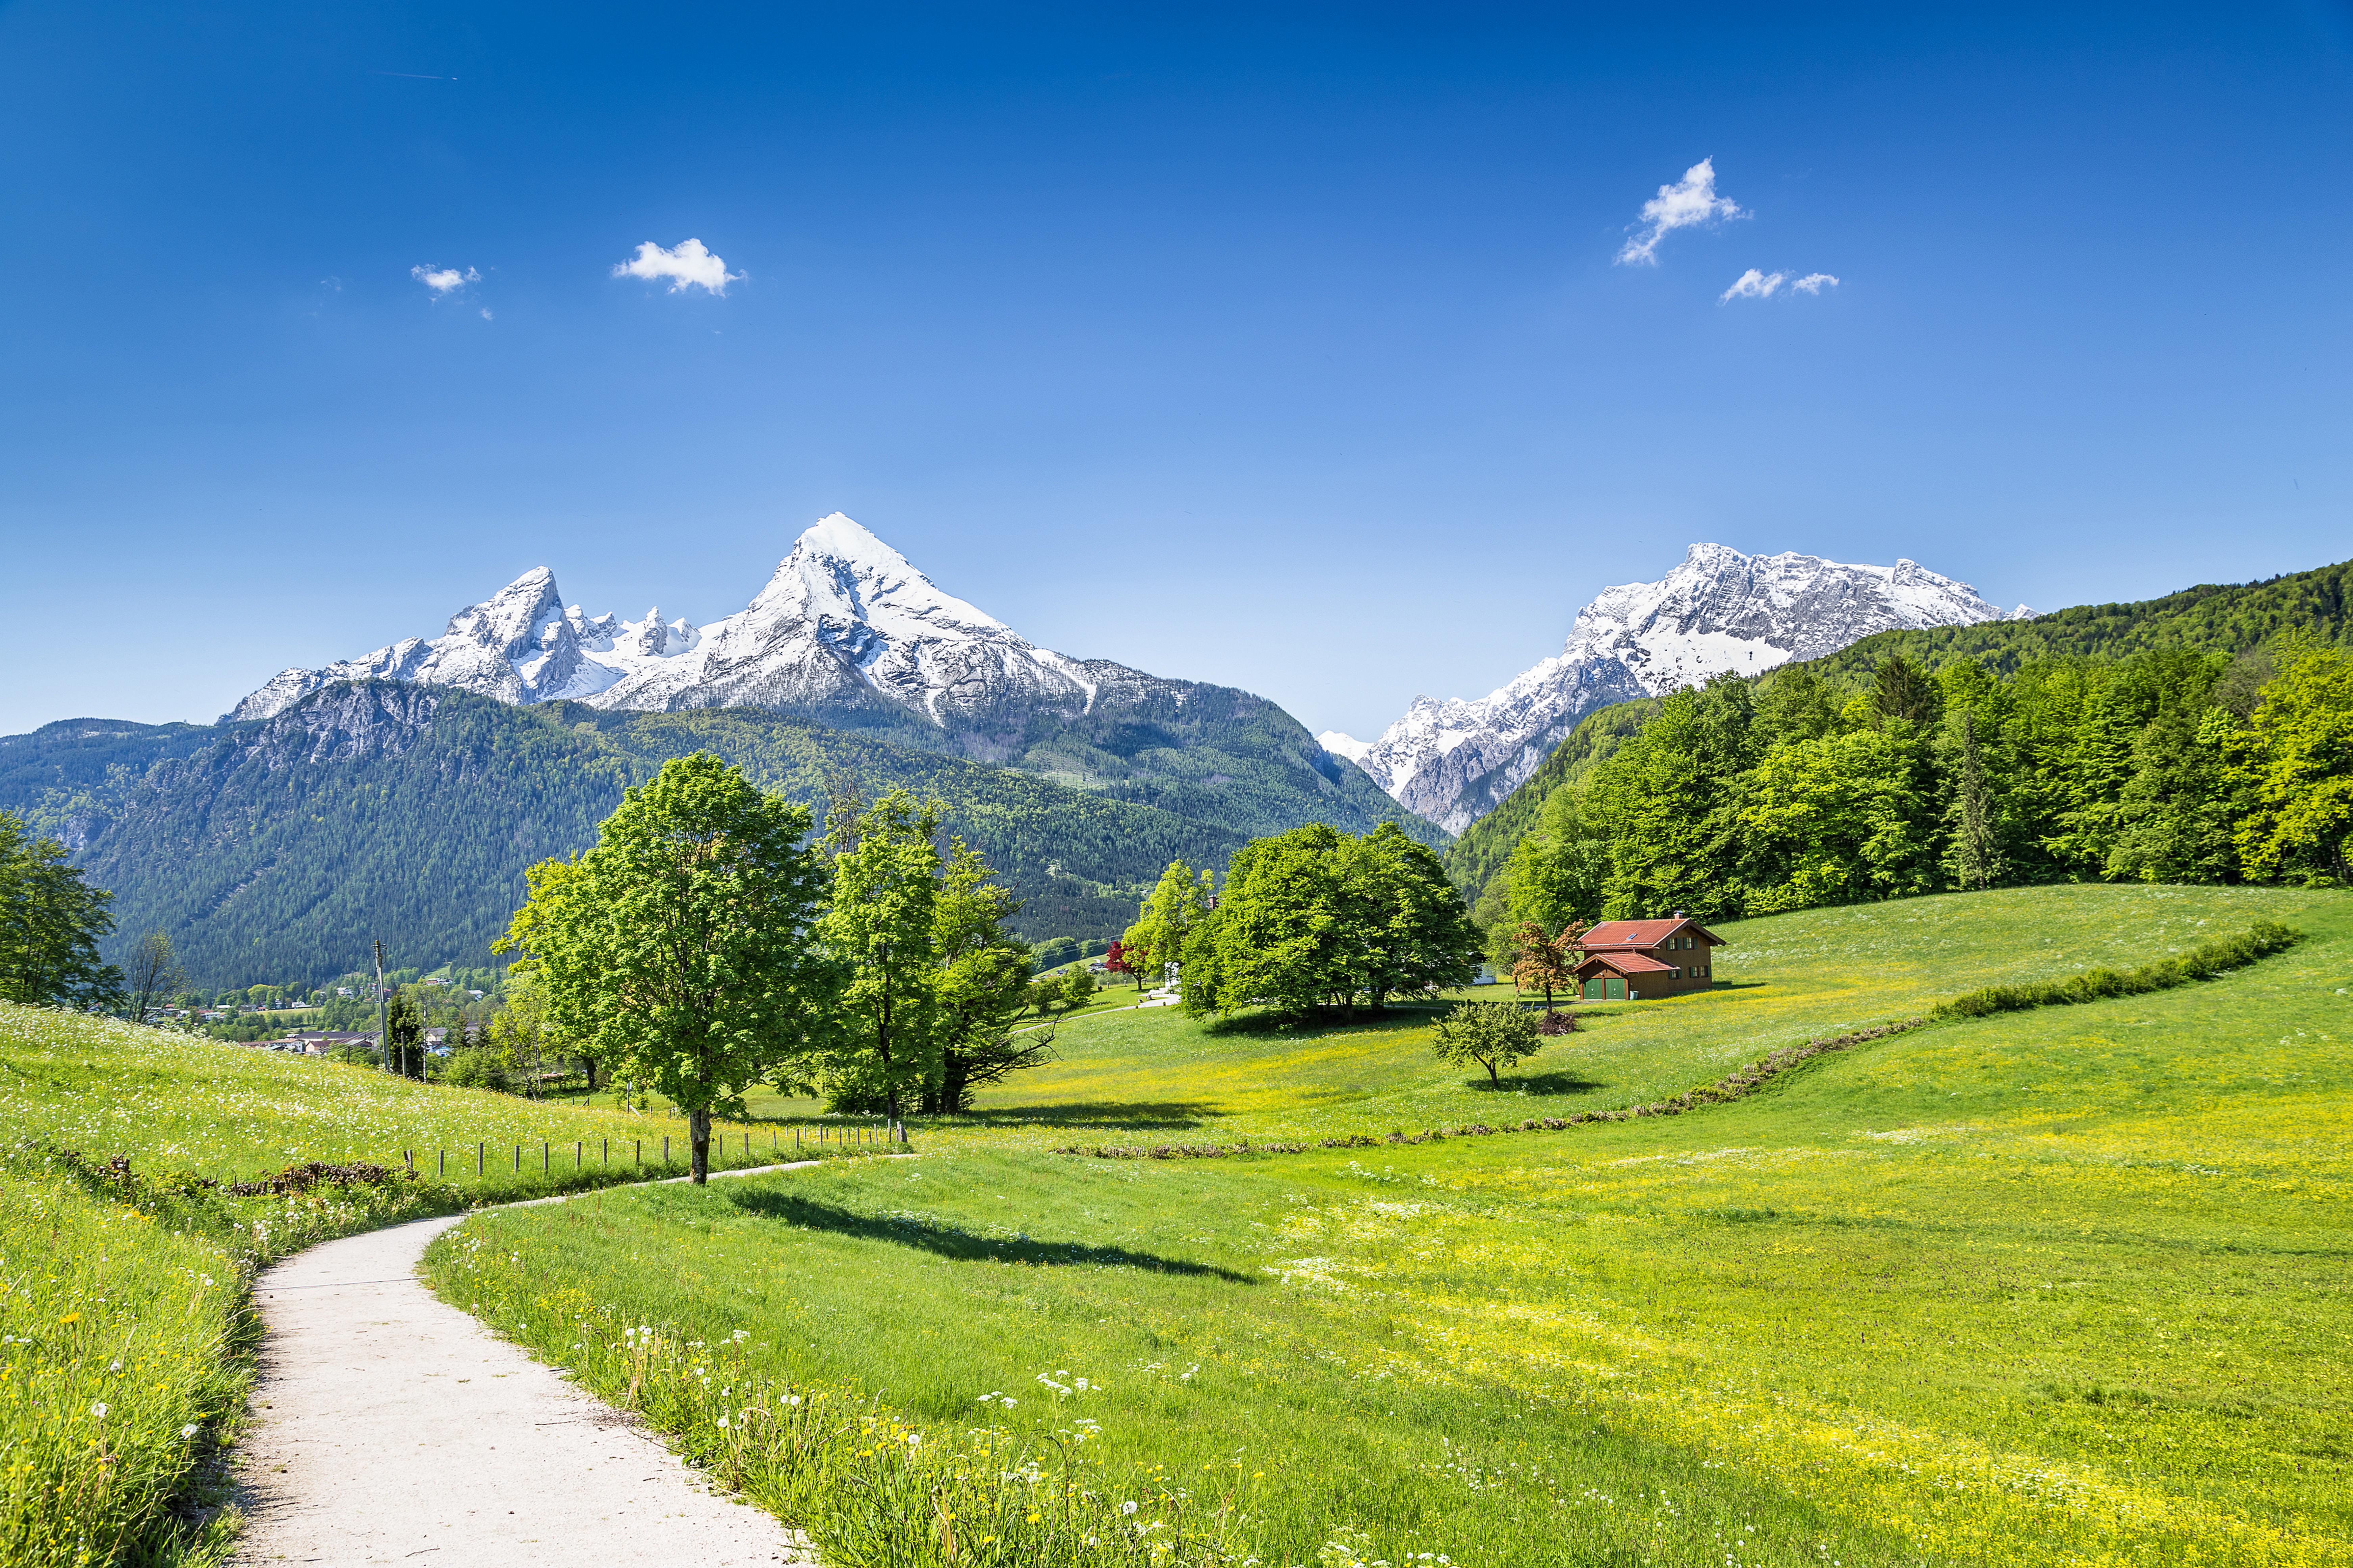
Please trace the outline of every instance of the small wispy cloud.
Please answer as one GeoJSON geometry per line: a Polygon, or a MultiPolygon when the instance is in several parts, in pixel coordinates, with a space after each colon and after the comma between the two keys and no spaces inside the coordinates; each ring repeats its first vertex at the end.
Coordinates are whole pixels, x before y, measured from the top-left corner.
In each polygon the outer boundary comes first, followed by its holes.
{"type": "Polygon", "coordinates": [[[1766,299],[1771,297],[1786,285],[1793,293],[1801,292],[1817,297],[1823,288],[1838,286],[1840,279],[1830,274],[1818,272],[1792,280],[1786,272],[1777,271],[1768,274],[1752,268],[1746,270],[1719,298],[1720,304],[1742,298],[1766,299]]]}
{"type": "Polygon", "coordinates": [[[1624,245],[1615,260],[1620,264],[1657,265],[1656,249],[1664,237],[1674,230],[1742,216],[1744,209],[1728,198],[1716,195],[1712,156],[1690,167],[1677,184],[1659,187],[1658,195],[1640,209],[1643,228],[1624,245]]]}
{"type": "Polygon", "coordinates": [[[411,276],[433,292],[437,298],[446,296],[469,283],[480,281],[480,273],[470,267],[461,271],[455,268],[440,268],[427,264],[411,268],[411,276]]]}
{"type": "Polygon", "coordinates": [[[494,320],[492,312],[488,307],[482,307],[480,311],[480,318],[486,321],[494,320]]]}
{"type": "Polygon", "coordinates": [[[740,280],[745,274],[729,274],[723,258],[710,251],[698,238],[690,237],[670,249],[649,241],[640,243],[634,258],[613,268],[614,277],[634,277],[649,280],[669,279],[672,293],[698,285],[712,294],[723,294],[728,282],[740,280]]]}

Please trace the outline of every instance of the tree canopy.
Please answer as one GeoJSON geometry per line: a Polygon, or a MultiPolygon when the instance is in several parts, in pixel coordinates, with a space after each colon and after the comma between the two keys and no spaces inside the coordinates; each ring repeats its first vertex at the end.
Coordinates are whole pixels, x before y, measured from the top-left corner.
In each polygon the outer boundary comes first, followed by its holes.
{"type": "Polygon", "coordinates": [[[738,770],[704,752],[667,762],[651,783],[628,790],[590,848],[572,859],[544,861],[530,868],[531,900],[516,913],[500,949],[522,954],[515,968],[541,980],[547,1028],[626,1076],[658,1089],[689,1115],[693,1180],[706,1179],[712,1114],[742,1114],[744,1089],[808,1060],[825,1037],[840,981],[839,969],[811,939],[825,879],[806,840],[812,826],[807,809],[755,789],[738,770]]]}
{"type": "Polygon", "coordinates": [[[120,971],[100,960],[98,943],[113,930],[110,892],[89,885],[80,870],[68,863],[68,851],[56,838],[32,835],[16,815],[0,811],[0,998],[29,1005],[85,1008],[107,1005],[121,995],[124,985],[120,971]]]}
{"type": "Polygon", "coordinates": [[[1351,1009],[1360,1001],[1377,1010],[1393,994],[1466,983],[1476,971],[1481,951],[1479,935],[1436,855],[1388,823],[1359,837],[1314,823],[1289,833],[1256,840],[1236,852],[1216,909],[1198,920],[1182,952],[1184,1005],[1195,1016],[1262,1003],[1295,1014],[1322,1005],[1351,1009]]]}

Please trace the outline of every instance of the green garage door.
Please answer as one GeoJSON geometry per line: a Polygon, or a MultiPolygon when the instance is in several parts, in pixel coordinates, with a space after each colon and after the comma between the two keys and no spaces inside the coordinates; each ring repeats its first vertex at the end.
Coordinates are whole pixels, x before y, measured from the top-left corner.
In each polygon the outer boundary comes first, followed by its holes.
{"type": "Polygon", "coordinates": [[[1600,977],[1597,976],[1584,981],[1583,994],[1588,999],[1599,1000],[1604,998],[1604,983],[1600,977]]]}
{"type": "Polygon", "coordinates": [[[1626,998],[1626,983],[1623,978],[1612,976],[1606,980],[1606,999],[1621,1000],[1626,998]]]}

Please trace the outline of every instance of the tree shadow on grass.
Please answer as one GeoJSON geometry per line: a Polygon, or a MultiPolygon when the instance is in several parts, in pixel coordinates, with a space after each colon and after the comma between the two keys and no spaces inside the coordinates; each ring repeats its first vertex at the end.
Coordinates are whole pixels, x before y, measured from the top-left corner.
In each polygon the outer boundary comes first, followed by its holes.
{"type": "Polygon", "coordinates": [[[978,1124],[1016,1121],[1136,1131],[1190,1129],[1201,1125],[1215,1110],[1209,1103],[1192,1101],[1144,1101],[1140,1102],[1087,1102],[988,1107],[968,1114],[968,1121],[978,1124]]]}
{"type": "Polygon", "coordinates": [[[1151,1272],[1220,1279],[1237,1284],[1256,1284],[1250,1276],[1221,1267],[1185,1261],[1124,1248],[1033,1239],[1025,1236],[996,1237],[979,1235],[936,1217],[908,1215],[877,1218],[785,1191],[730,1191],[729,1200],[740,1209],[800,1227],[913,1247],[961,1262],[1011,1262],[1060,1267],[1130,1268],[1151,1272]]]}
{"type": "Polygon", "coordinates": [[[1518,1093],[1532,1096],[1549,1096],[1589,1093],[1609,1087],[1604,1083],[1581,1079],[1567,1073],[1552,1072],[1521,1075],[1504,1075],[1496,1084],[1484,1079],[1466,1080],[1465,1087],[1478,1092],[1518,1093]]]}
{"type": "Polygon", "coordinates": [[[1270,1009],[1254,1010],[1208,1021],[1203,1031],[1211,1037],[1283,1037],[1304,1039],[1358,1032],[1385,1030],[1428,1021],[1449,1011],[1454,1004],[1418,1001],[1391,1001],[1378,1013],[1359,1007],[1350,1016],[1332,1008],[1315,1008],[1303,1014],[1288,1014],[1270,1009]]]}

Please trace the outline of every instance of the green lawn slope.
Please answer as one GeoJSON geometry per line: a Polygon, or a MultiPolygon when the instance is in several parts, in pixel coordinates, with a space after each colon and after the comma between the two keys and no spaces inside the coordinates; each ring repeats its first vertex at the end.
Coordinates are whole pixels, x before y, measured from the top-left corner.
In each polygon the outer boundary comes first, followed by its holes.
{"type": "Polygon", "coordinates": [[[1933,1025],[1816,1059],[1746,1100],[1680,1116],[1410,1145],[1193,1161],[1097,1160],[1043,1152],[1073,1123],[1168,1121],[1218,1131],[1410,1128],[1496,1101],[1433,1072],[1401,1021],[1291,1038],[1219,1033],[1151,1014],[1105,1014],[1067,1030],[1065,1065],[1008,1091],[1008,1110],[1055,1123],[931,1131],[921,1158],[483,1216],[438,1242],[427,1263],[444,1290],[672,1432],[846,1563],[2342,1563],[2353,1562],[2353,895],[2069,887],[1820,910],[1735,927],[1710,995],[1607,1007],[1536,1064],[1518,1105],[1623,1104],[1811,1035],[1908,1016],[1971,985],[2144,962],[2278,917],[2306,933],[2287,953],[2178,991],[1933,1025]]]}
{"type": "MultiPolygon", "coordinates": [[[[679,1172],[686,1156],[683,1121],[672,1116],[575,1108],[405,1080],[366,1068],[219,1044],[108,1020],[0,1004],[0,1562],[15,1567],[216,1561],[231,1537],[219,1458],[241,1415],[254,1331],[245,1289],[257,1267],[311,1242],[421,1215],[679,1172]],[[399,1165],[412,1154],[420,1176],[352,1180],[347,1170],[295,1190],[234,1195],[225,1186],[302,1163],[399,1165]]],[[[730,1125],[722,1165],[760,1163],[795,1146],[791,1130],[730,1125]]]]}

